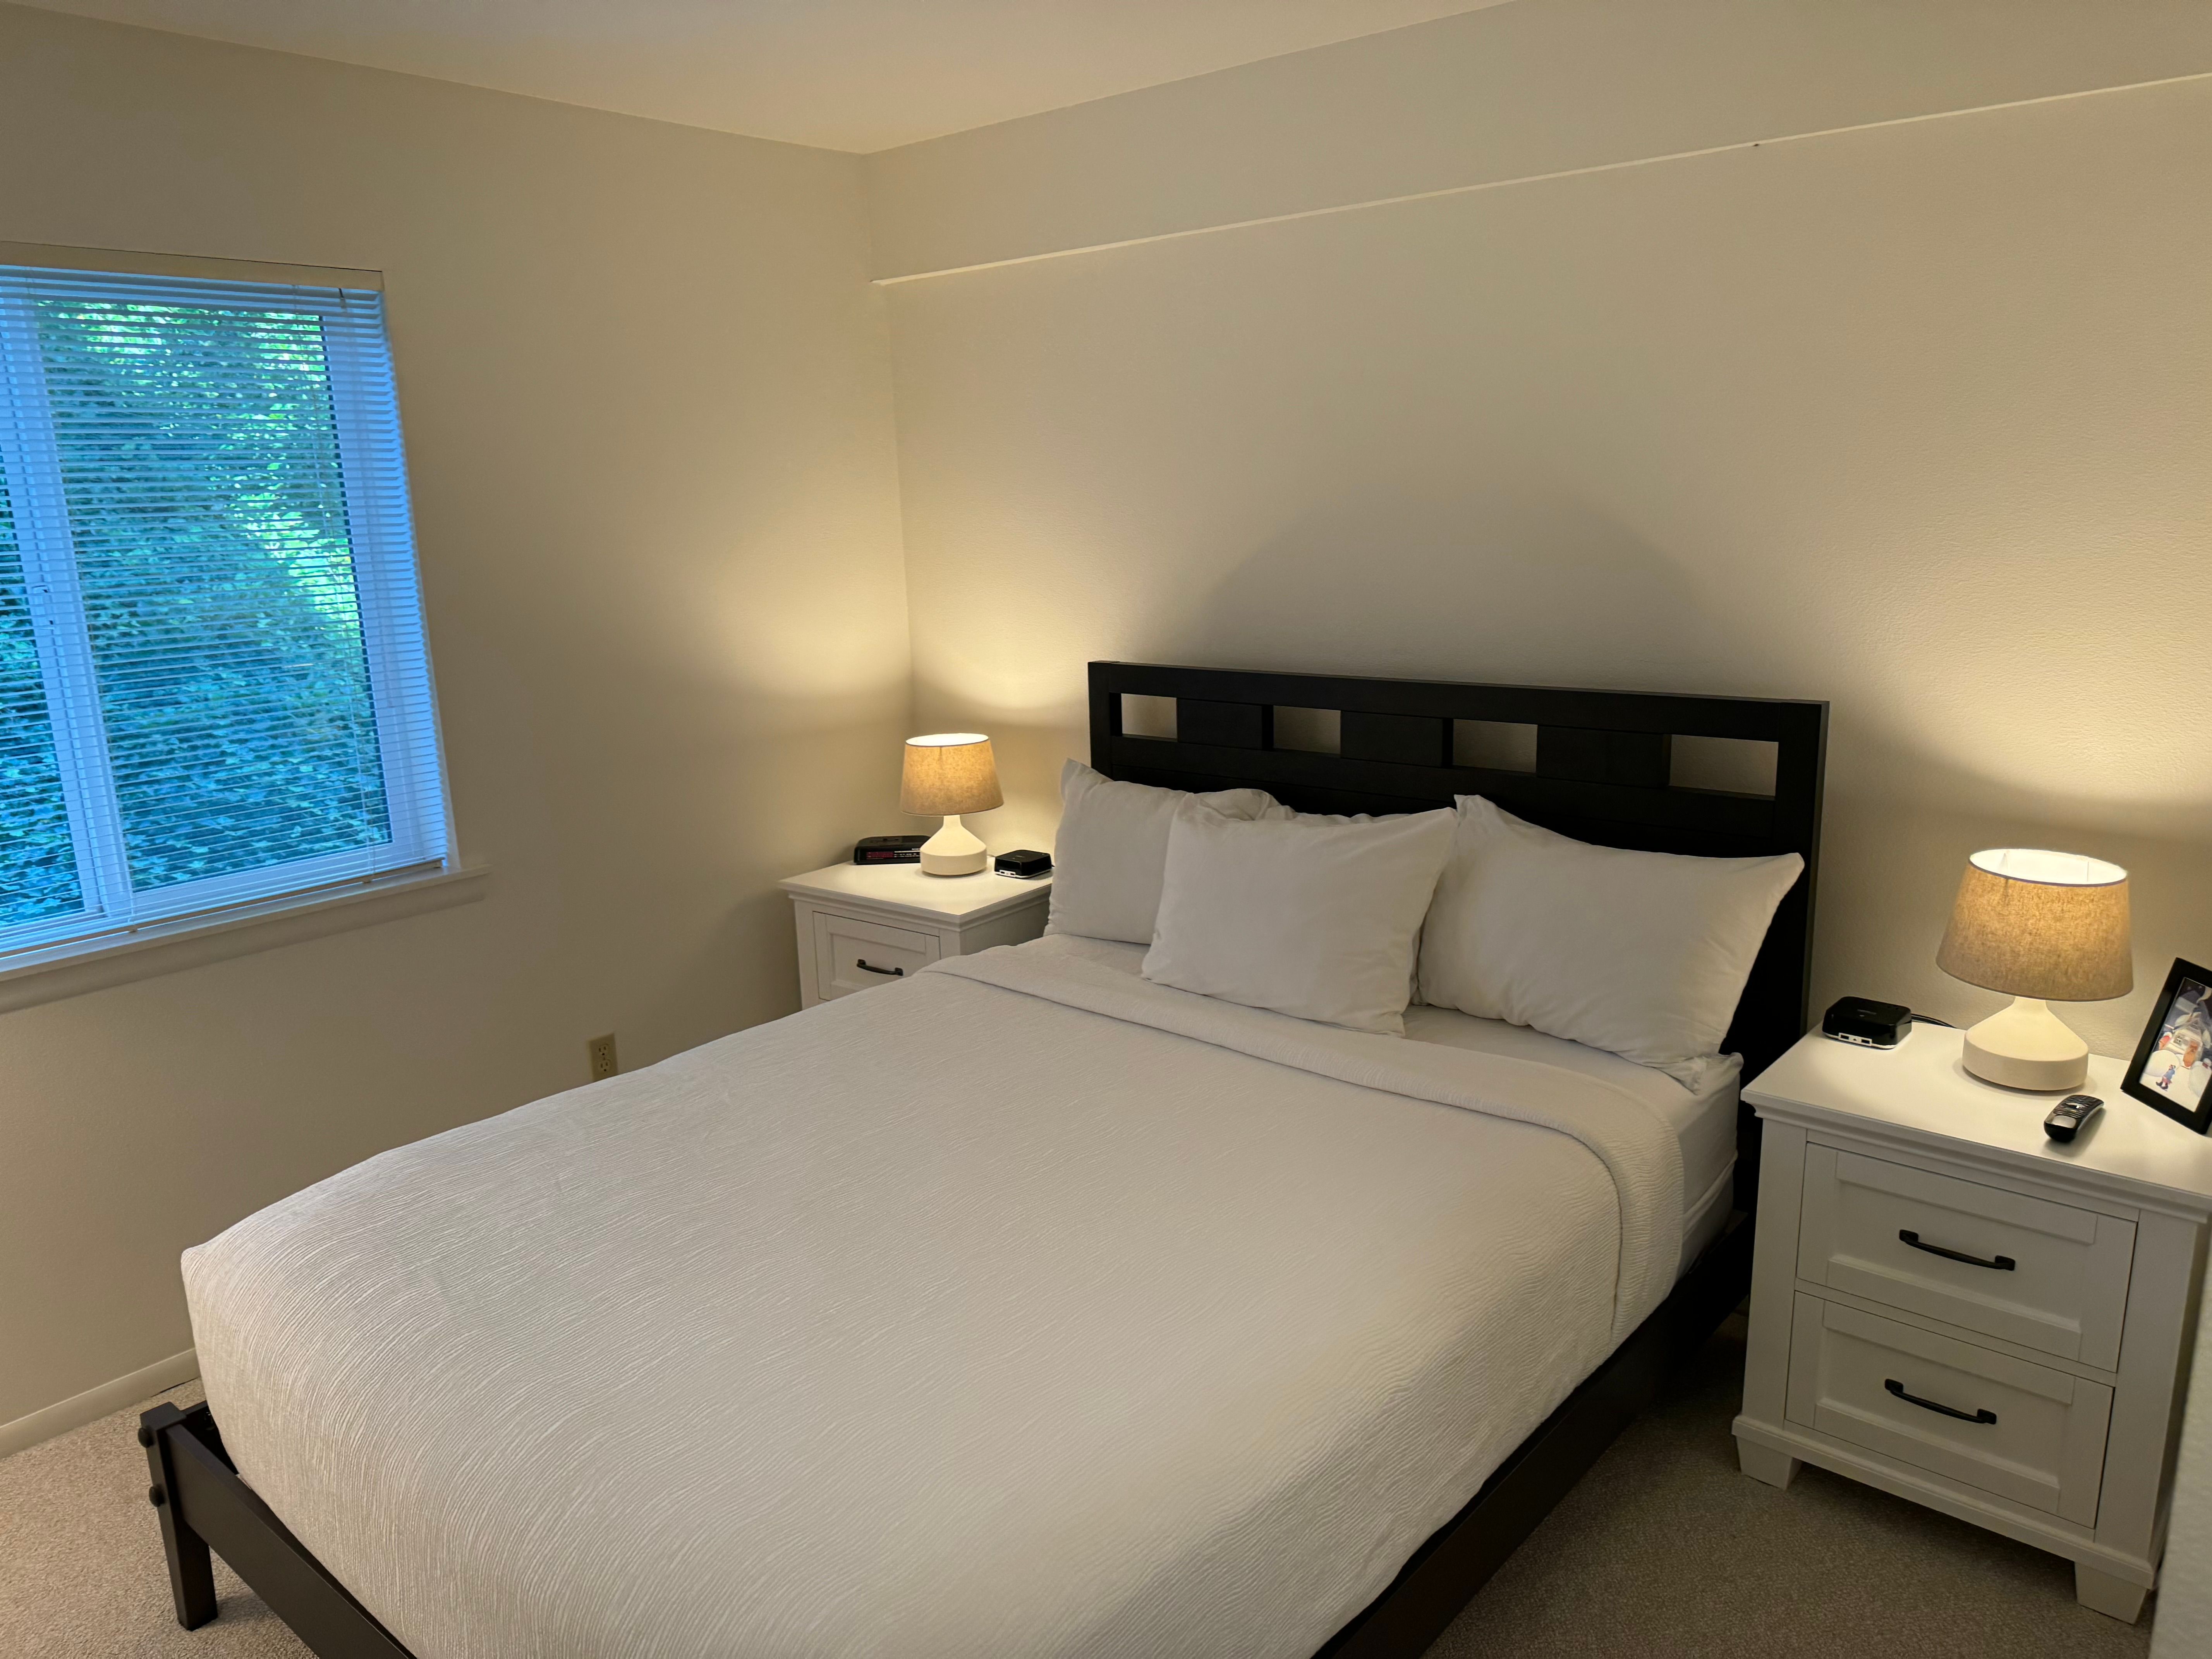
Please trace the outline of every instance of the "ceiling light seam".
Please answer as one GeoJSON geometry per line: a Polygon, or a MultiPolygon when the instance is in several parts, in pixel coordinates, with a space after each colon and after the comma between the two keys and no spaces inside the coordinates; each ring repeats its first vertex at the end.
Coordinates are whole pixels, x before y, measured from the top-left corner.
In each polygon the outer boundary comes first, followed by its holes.
{"type": "Polygon", "coordinates": [[[1620,160],[1192,227],[977,262],[871,278],[873,286],[889,287],[1318,218],[1658,166],[1753,149],[2124,94],[2152,90],[2212,80],[2212,70],[2172,76],[1897,117],[1620,160]]]}

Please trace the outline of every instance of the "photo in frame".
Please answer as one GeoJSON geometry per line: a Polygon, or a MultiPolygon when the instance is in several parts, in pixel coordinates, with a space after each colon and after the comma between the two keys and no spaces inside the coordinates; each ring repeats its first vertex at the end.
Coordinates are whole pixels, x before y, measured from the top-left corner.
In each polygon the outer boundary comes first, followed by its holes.
{"type": "Polygon", "coordinates": [[[2177,958],[2154,1005],[2149,1022],[2122,1079],[2125,1092],[2203,1135],[2212,1127],[2212,971],[2177,958]]]}

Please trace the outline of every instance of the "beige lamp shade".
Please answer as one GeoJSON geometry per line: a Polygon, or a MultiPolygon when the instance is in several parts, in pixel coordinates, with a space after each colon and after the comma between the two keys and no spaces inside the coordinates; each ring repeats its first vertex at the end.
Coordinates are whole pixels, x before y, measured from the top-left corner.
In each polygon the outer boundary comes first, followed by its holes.
{"type": "Polygon", "coordinates": [[[1955,978],[2013,996],[2012,1003],[1964,1033],[1961,1061],[1966,1070],[1984,1080],[2014,1089],[2053,1091],[2081,1089],[2087,1079],[2087,1043],[2048,1010],[2047,1000],[2086,1001],[2120,997],[2133,988],[2127,872],[2100,860],[2037,849],[1992,849],[1972,854],[1954,901],[1953,914],[1937,956],[1938,965],[1955,978]]]}
{"type": "Polygon", "coordinates": [[[1974,853],[1963,876],[1937,958],[1939,968],[1967,983],[2020,997],[2067,1001],[2101,1000],[2124,995],[2133,986],[2128,873],[2118,866],[2079,855],[2033,849],[1996,849],[1974,853]]]}
{"type": "Polygon", "coordinates": [[[902,811],[917,816],[957,815],[992,810],[1003,804],[989,738],[976,733],[942,733],[910,738],[905,744],[901,799],[902,811]]]}

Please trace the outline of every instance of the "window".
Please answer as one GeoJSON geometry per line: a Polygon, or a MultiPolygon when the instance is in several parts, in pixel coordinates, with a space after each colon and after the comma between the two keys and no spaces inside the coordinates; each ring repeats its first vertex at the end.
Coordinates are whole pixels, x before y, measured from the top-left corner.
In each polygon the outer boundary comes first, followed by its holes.
{"type": "Polygon", "coordinates": [[[166,277],[0,264],[0,965],[12,956],[245,904],[444,864],[447,841],[444,795],[381,295],[374,289],[166,277]]]}

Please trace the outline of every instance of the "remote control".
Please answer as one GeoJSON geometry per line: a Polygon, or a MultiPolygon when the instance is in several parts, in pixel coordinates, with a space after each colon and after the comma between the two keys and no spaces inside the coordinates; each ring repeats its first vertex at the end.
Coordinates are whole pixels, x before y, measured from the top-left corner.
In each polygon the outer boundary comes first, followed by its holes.
{"type": "Polygon", "coordinates": [[[2069,1095],[2043,1121],[2046,1135],[2055,1141],[2069,1142],[2075,1139],[2080,1128],[2103,1109],[2104,1102],[2099,1097],[2085,1094],[2069,1095]]]}

